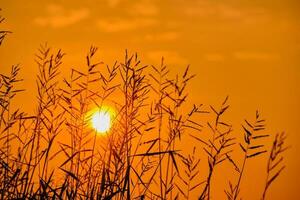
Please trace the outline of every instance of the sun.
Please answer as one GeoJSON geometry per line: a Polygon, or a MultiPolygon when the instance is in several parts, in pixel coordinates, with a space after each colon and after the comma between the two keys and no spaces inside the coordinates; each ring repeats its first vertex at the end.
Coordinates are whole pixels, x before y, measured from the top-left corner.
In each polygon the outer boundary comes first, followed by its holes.
{"type": "Polygon", "coordinates": [[[103,107],[100,109],[94,109],[96,110],[92,111],[91,120],[91,126],[99,133],[107,133],[110,129],[112,126],[113,120],[115,115],[113,109],[109,107],[103,107]]]}

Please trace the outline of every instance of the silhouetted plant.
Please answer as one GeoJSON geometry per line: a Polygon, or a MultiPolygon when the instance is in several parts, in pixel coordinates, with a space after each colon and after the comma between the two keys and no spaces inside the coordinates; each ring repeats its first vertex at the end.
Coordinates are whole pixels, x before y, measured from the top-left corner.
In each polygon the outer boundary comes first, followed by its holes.
{"type": "MultiPolygon", "coordinates": [[[[70,71],[69,77],[61,79],[60,69],[65,55],[61,50],[54,51],[46,45],[41,45],[35,58],[38,68],[38,74],[36,78],[37,90],[37,105],[34,114],[30,115],[12,107],[16,95],[23,90],[18,89],[20,66],[13,66],[9,75],[0,74],[0,81],[0,192],[1,199],[182,199],[192,199],[192,194],[199,193],[199,199],[211,199],[213,179],[218,166],[225,162],[229,162],[238,174],[235,184],[229,183],[230,188],[226,193],[228,199],[240,199],[240,187],[247,161],[267,152],[264,145],[268,135],[261,133],[265,128],[264,122],[257,111],[254,123],[247,121],[242,125],[244,141],[237,146],[232,125],[223,118],[229,107],[227,96],[218,110],[215,106],[209,106],[209,113],[202,104],[189,104],[187,87],[195,75],[189,73],[189,65],[181,75],[171,76],[163,58],[159,67],[144,65],[136,54],[131,54],[126,51],[124,61],[106,65],[101,61],[95,62],[98,49],[92,45],[86,56],[86,66],[79,69],[73,67],[70,71]],[[98,136],[96,131],[90,125],[92,115],[90,111],[96,108],[100,110],[108,103],[117,109],[110,132],[105,136],[98,136]],[[194,139],[199,144],[190,153],[184,148],[180,150],[183,138],[194,139]],[[241,166],[233,157],[232,152],[240,147],[243,157],[241,166]],[[200,166],[202,162],[208,163],[208,174],[200,166]],[[213,117],[212,120],[198,120],[200,116],[213,117]],[[188,113],[186,106],[192,107],[188,113]]],[[[266,199],[266,193],[273,182],[280,174],[284,168],[282,153],[287,149],[284,145],[286,134],[278,134],[275,138],[267,164],[267,176],[262,199],[266,199]]],[[[7,33],[0,30],[0,45],[7,33]]],[[[5,19],[0,17],[0,24],[5,19]]]]}
{"type": "MultiPolygon", "coordinates": [[[[1,45],[4,39],[7,34],[11,33],[12,32],[5,30],[1,30],[0,28],[0,45],[1,45]]],[[[0,24],[4,22],[5,18],[0,15],[0,24]]],[[[0,13],[2,9],[0,7],[0,13]]]]}
{"type": "Polygon", "coordinates": [[[285,141],[287,137],[285,133],[283,132],[280,134],[276,134],[271,150],[267,165],[267,176],[265,186],[262,197],[263,200],[267,197],[266,196],[267,191],[271,185],[278,177],[284,169],[285,167],[285,165],[283,163],[283,158],[284,160],[282,153],[288,149],[290,147],[285,146],[285,141]]]}
{"type": "Polygon", "coordinates": [[[256,111],[255,123],[251,123],[246,120],[245,121],[245,125],[242,125],[244,132],[244,144],[239,143],[239,145],[241,149],[244,154],[244,157],[242,162],[242,166],[240,167],[237,166],[231,158],[230,161],[234,164],[235,168],[239,175],[238,178],[236,185],[234,187],[230,182],[230,188],[229,192],[225,191],[228,198],[229,199],[237,199],[240,191],[240,185],[244,171],[247,160],[251,159],[268,151],[264,149],[264,144],[259,141],[263,138],[269,137],[268,136],[270,135],[258,133],[261,132],[259,131],[265,130],[265,120],[261,119],[258,111],[256,111]]]}

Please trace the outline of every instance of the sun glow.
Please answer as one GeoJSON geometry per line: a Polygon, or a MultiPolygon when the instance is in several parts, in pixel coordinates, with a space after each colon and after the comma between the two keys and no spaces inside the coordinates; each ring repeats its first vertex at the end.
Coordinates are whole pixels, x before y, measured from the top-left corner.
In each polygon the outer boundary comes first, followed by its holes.
{"type": "Polygon", "coordinates": [[[91,126],[99,133],[105,133],[109,131],[112,125],[113,121],[115,115],[113,109],[109,107],[110,108],[106,107],[105,108],[97,109],[93,111],[92,110],[91,119],[91,126]]]}

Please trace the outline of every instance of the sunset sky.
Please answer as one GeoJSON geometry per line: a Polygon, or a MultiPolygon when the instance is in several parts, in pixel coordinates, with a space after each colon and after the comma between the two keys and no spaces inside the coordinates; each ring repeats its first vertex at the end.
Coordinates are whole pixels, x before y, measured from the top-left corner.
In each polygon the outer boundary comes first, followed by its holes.
{"type": "MultiPolygon", "coordinates": [[[[268,199],[276,200],[285,199],[300,199],[299,189],[300,175],[300,88],[300,2],[296,0],[165,0],[62,0],[45,1],[33,0],[28,1],[8,0],[2,0],[0,4],[0,14],[6,18],[0,29],[13,31],[6,38],[0,49],[0,73],[8,73],[12,64],[20,64],[22,68],[21,75],[25,81],[22,87],[28,90],[17,98],[25,111],[32,112],[32,101],[35,101],[35,75],[37,71],[37,67],[34,61],[34,56],[40,44],[46,43],[55,49],[61,48],[66,54],[63,71],[67,72],[70,67],[79,67],[85,65],[85,56],[91,44],[99,47],[99,58],[107,63],[112,63],[116,60],[122,60],[126,49],[130,52],[137,52],[144,63],[157,65],[163,55],[166,63],[175,72],[182,72],[187,65],[191,64],[191,71],[197,75],[190,85],[190,100],[198,104],[219,105],[228,94],[231,109],[227,117],[232,120],[236,131],[241,130],[240,125],[245,118],[253,118],[257,108],[266,119],[268,133],[274,135],[278,132],[285,131],[289,135],[288,142],[292,147],[285,155],[287,167],[271,188],[268,194],[268,199]]],[[[256,178],[265,179],[265,172],[261,172],[258,178],[250,172],[245,176],[251,176],[243,192],[245,199],[254,192],[262,192],[256,188],[256,178]]]]}

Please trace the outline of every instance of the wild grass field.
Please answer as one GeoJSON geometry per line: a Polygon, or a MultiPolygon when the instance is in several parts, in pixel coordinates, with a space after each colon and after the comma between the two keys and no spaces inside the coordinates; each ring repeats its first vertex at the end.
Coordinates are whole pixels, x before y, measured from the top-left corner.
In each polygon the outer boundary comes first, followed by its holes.
{"type": "MultiPolygon", "coordinates": [[[[35,98],[32,102],[34,109],[32,113],[22,112],[22,105],[14,103],[16,96],[27,91],[22,86],[23,79],[19,75],[20,70],[24,70],[21,64],[12,66],[9,74],[0,74],[0,193],[1,199],[199,199],[203,200],[214,199],[214,187],[217,171],[225,168],[228,173],[232,174],[231,179],[218,178],[227,185],[223,192],[228,200],[235,200],[243,198],[243,188],[241,183],[249,178],[244,174],[249,161],[254,162],[259,157],[266,157],[264,177],[256,177],[264,181],[264,186],[261,190],[260,199],[268,199],[268,191],[272,189],[272,183],[277,180],[285,168],[284,153],[287,148],[285,132],[270,134],[266,129],[266,121],[259,111],[253,111],[253,117],[240,123],[244,132],[234,131],[234,126],[225,116],[230,110],[230,97],[220,97],[220,105],[204,105],[189,98],[189,94],[197,91],[189,91],[189,83],[197,78],[197,74],[193,74],[188,66],[181,73],[174,76],[162,57],[160,66],[147,65],[142,62],[137,54],[125,52],[124,59],[109,65],[96,58],[98,48],[92,46],[86,54],[86,66],[79,68],[71,68],[67,75],[60,73],[62,66],[68,65],[64,60],[65,52],[43,44],[37,50],[34,58],[37,69],[35,98]],[[110,129],[103,132],[95,128],[94,114],[103,110],[109,117],[110,129]],[[273,141],[271,146],[266,145],[269,140],[273,141]]],[[[13,33],[1,29],[0,34],[0,45],[5,41],[5,36],[13,37],[13,33]]],[[[4,22],[4,18],[0,16],[0,25],[4,22]]]]}

